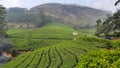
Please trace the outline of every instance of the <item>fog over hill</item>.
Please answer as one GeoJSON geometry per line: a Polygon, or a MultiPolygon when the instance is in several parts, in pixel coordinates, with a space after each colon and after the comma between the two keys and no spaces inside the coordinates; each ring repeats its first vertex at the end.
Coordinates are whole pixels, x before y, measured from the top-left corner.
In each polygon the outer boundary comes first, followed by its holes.
{"type": "MultiPolygon", "coordinates": [[[[90,7],[78,6],[73,4],[59,4],[59,3],[48,3],[48,4],[43,4],[43,5],[40,5],[30,8],[30,10],[25,11],[24,13],[27,13],[27,16],[24,18],[23,16],[26,14],[23,14],[22,18],[19,17],[20,15],[17,13],[19,15],[15,16],[15,14],[14,13],[8,13],[7,20],[8,22],[24,22],[24,21],[26,22],[35,22],[36,19],[34,19],[35,17],[34,17],[35,15],[32,15],[33,14],[39,15],[40,12],[40,10],[43,10],[45,15],[47,15],[50,16],[52,18],[52,21],[59,21],[59,22],[62,22],[74,26],[74,27],[85,27],[85,26],[94,26],[96,23],[95,23],[97,19],[105,17],[109,12],[97,9],[91,8],[90,7]],[[21,20],[20,21],[15,21],[17,16],[18,16],[18,20],[20,18],[21,20]],[[26,21],[24,20],[24,21],[22,21],[22,18],[24,19],[27,18],[26,20],[28,21],[26,21]],[[27,17],[30,17],[30,18],[27,18],[27,17]],[[13,18],[12,16],[14,16],[13,18]],[[11,20],[11,19],[13,19],[11,20]],[[31,15],[31,16],[30,15],[31,15]],[[15,17],[15,18],[14,18],[15,17]],[[15,20],[14,20],[15,19],[15,20]],[[32,20],[32,21],[31,21],[32,20]]],[[[9,9],[8,12],[9,12],[9,9]]]]}

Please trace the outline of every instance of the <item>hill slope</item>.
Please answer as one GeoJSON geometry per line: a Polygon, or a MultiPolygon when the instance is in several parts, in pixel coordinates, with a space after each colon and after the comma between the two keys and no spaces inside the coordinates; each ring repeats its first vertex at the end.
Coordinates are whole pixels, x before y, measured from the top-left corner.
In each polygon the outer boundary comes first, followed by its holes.
{"type": "Polygon", "coordinates": [[[44,12],[46,15],[50,15],[51,16],[59,21],[63,21],[64,23],[71,24],[78,27],[80,26],[83,27],[81,26],[93,25],[91,26],[95,25],[95,21],[99,18],[104,17],[108,12],[92,8],[82,6],[72,5],[59,4],[55,3],[51,3],[47,4],[41,5],[31,8],[30,11],[35,12],[37,12],[38,13],[40,9],[44,10],[44,12]]]}
{"type": "Polygon", "coordinates": [[[104,11],[92,8],[82,6],[72,5],[63,4],[51,3],[47,3],[49,4],[45,4],[37,6],[34,7],[29,10],[26,10],[25,8],[21,8],[13,7],[15,8],[10,8],[6,11],[8,12],[6,19],[7,22],[16,23],[18,23],[16,24],[8,24],[12,26],[10,27],[16,26],[14,27],[19,26],[17,24],[19,24],[20,26],[18,27],[25,27],[29,26],[27,27],[32,26],[29,24],[35,24],[39,25],[36,23],[41,22],[42,19],[45,19],[43,23],[42,21],[43,25],[44,23],[49,21],[49,22],[53,21],[51,22],[62,22],[71,26],[73,26],[76,28],[77,26],[78,28],[81,27],[85,27],[85,26],[87,27],[94,26],[97,19],[103,17],[107,14],[109,13],[106,11],[104,11]],[[45,16],[43,15],[44,13],[45,15],[45,16]],[[20,24],[21,23],[23,24],[20,24]]]}
{"type": "MultiPolygon", "coordinates": [[[[56,23],[50,23],[45,25],[44,27],[35,29],[24,29],[26,30],[20,29],[13,29],[9,31],[8,30],[9,37],[11,40],[15,48],[22,50],[29,49],[34,49],[34,51],[19,55],[11,60],[11,61],[4,65],[0,67],[1,68],[77,68],[77,64],[82,61],[80,61],[80,56],[84,54],[87,54],[90,50],[94,50],[96,51],[102,47],[106,46],[105,45],[105,43],[102,43],[102,39],[96,38],[95,39],[90,36],[86,35],[84,36],[82,33],[75,30],[69,27],[64,24],[58,23],[54,22],[56,23]],[[78,32],[79,34],[77,40],[73,40],[72,32],[78,32]],[[89,40],[89,36],[91,38],[92,40],[89,40]]],[[[104,39],[103,41],[105,41],[104,39]]]]}
{"type": "Polygon", "coordinates": [[[79,56],[85,54],[91,50],[94,50],[96,51],[101,48],[96,48],[99,46],[103,46],[105,44],[99,43],[98,45],[98,42],[90,42],[79,40],[79,42],[71,41],[66,42],[58,44],[57,44],[50,46],[40,49],[36,50],[35,51],[24,54],[21,55],[16,57],[16,58],[12,60],[8,63],[4,65],[1,67],[0,68],[77,68],[77,64],[81,61],[80,60],[79,56]],[[78,44],[79,43],[81,44],[78,44]]]}
{"type": "Polygon", "coordinates": [[[8,31],[9,37],[11,41],[11,42],[15,48],[15,49],[22,50],[30,50],[43,47],[46,46],[47,46],[59,43],[64,42],[71,40],[73,40],[73,36],[72,33],[74,32],[78,32],[80,36],[81,35],[83,34],[79,32],[67,26],[67,25],[55,22],[56,23],[51,23],[47,24],[43,27],[42,28],[26,29],[19,29],[21,28],[17,29],[19,28],[15,29],[11,29],[8,31]]]}

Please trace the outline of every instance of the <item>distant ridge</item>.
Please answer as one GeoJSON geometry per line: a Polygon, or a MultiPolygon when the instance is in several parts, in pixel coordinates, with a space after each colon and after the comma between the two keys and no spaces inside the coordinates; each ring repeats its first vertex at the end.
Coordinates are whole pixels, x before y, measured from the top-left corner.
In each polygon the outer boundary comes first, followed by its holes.
{"type": "MultiPolygon", "coordinates": [[[[96,23],[96,21],[97,19],[105,17],[106,15],[110,13],[111,12],[101,10],[88,7],[75,5],[76,4],[68,4],[52,3],[48,3],[46,4],[40,5],[33,7],[28,10],[25,8],[14,7],[12,8],[7,9],[7,14],[6,21],[9,23],[14,23],[12,24],[16,23],[21,26],[21,22],[22,24],[26,24],[26,23],[30,25],[31,23],[34,24],[35,24],[41,21],[43,18],[44,17],[46,16],[47,17],[43,19],[46,19],[43,21],[56,22],[61,22],[74,27],[74,28],[89,27],[93,27],[96,23]],[[46,14],[44,16],[40,16],[41,10],[43,11],[43,14],[46,14]]],[[[42,24],[46,24],[46,22],[42,22],[42,24]]]]}
{"type": "Polygon", "coordinates": [[[38,10],[43,9],[45,14],[49,15],[58,20],[60,20],[67,24],[68,24],[78,27],[82,27],[90,25],[90,26],[94,26],[97,19],[100,18],[101,18],[108,14],[109,12],[101,10],[88,7],[82,6],[78,6],[74,4],[65,4],[53,3],[49,3],[47,4],[39,5],[34,7],[29,10],[33,12],[38,12],[38,10]]]}

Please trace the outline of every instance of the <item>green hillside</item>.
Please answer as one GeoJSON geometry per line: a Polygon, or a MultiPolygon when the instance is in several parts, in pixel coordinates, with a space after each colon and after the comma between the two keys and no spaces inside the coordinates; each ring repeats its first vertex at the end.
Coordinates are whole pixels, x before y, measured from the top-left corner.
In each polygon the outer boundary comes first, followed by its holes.
{"type": "Polygon", "coordinates": [[[81,55],[85,54],[91,50],[96,50],[101,49],[96,47],[101,46],[105,45],[104,44],[100,43],[98,45],[98,42],[90,42],[79,40],[78,42],[74,41],[70,41],[58,44],[56,44],[51,46],[45,47],[41,49],[36,50],[32,52],[31,52],[18,56],[12,60],[2,67],[0,68],[72,68],[77,66],[77,65],[80,61],[80,55],[81,55]]]}
{"type": "Polygon", "coordinates": [[[10,29],[8,32],[10,40],[12,43],[14,47],[14,49],[21,50],[29,50],[29,52],[27,52],[24,54],[19,55],[11,60],[11,61],[1,67],[0,68],[76,68],[78,67],[80,62],[81,62],[81,56],[86,54],[90,51],[92,50],[96,51],[106,46],[107,40],[97,38],[93,36],[87,35],[84,34],[86,33],[79,32],[75,30],[70,27],[66,26],[65,24],[57,23],[49,23],[44,26],[45,27],[40,28],[28,29],[10,29]],[[77,40],[73,40],[73,37],[72,32],[76,32],[78,33],[77,40]]]}
{"type": "MultiPolygon", "coordinates": [[[[108,14],[109,13],[108,11],[101,10],[83,6],[72,4],[47,3],[49,4],[47,4],[39,5],[29,9],[16,7],[14,7],[4,10],[7,12],[1,12],[0,19],[1,26],[0,31],[0,68],[120,68],[120,15],[120,10],[113,14],[108,14]],[[108,15],[104,17],[107,13],[108,15]],[[6,16],[6,18],[3,17],[6,16]]],[[[119,0],[114,4],[117,5],[120,1],[120,0],[119,0]]],[[[5,8],[0,5],[1,6],[1,10],[0,11],[1,11],[5,8]]],[[[105,5],[102,6],[105,7],[105,5]]]]}
{"type": "Polygon", "coordinates": [[[73,36],[72,33],[74,32],[78,32],[80,36],[81,35],[83,34],[75,30],[70,27],[66,26],[65,24],[57,23],[49,23],[44,26],[45,27],[30,29],[20,29],[22,28],[18,29],[19,28],[14,29],[10,29],[8,32],[10,40],[14,47],[18,49],[19,50],[33,50],[33,49],[45,46],[47,46],[59,43],[64,42],[71,40],[73,40],[73,36]]]}

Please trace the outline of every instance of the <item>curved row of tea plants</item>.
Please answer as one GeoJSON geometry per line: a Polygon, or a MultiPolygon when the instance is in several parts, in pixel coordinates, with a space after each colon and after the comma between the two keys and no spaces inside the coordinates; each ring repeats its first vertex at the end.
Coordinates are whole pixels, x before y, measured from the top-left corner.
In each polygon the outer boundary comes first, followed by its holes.
{"type": "Polygon", "coordinates": [[[79,41],[82,43],[80,44],[79,44],[75,41],[71,41],[59,44],[58,44],[51,46],[45,47],[41,49],[36,50],[32,52],[30,52],[26,54],[21,55],[12,60],[0,68],[73,68],[77,66],[77,64],[80,62],[79,58],[80,60],[79,56],[83,54],[85,54],[90,50],[92,49],[93,50],[97,49],[96,45],[97,46],[101,46],[104,44],[99,44],[99,45],[95,42],[90,43],[92,42],[81,41],[83,40],[79,41]]]}
{"type": "Polygon", "coordinates": [[[57,44],[62,42],[66,42],[72,40],[73,40],[74,36],[71,34],[74,32],[78,32],[80,36],[81,35],[83,34],[63,24],[57,23],[51,23],[46,25],[45,26],[40,28],[26,29],[20,29],[22,28],[18,29],[12,29],[8,31],[9,37],[11,43],[14,47],[15,48],[19,50],[32,50],[38,48],[40,48],[46,46],[57,44]]]}

